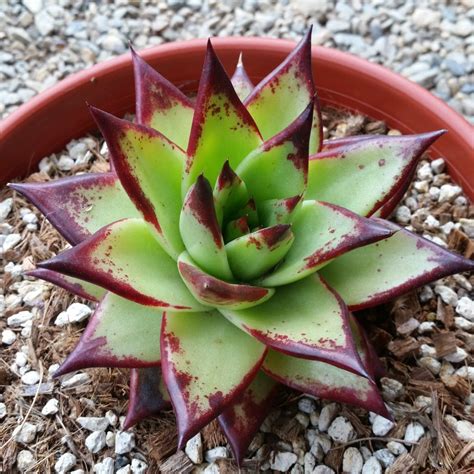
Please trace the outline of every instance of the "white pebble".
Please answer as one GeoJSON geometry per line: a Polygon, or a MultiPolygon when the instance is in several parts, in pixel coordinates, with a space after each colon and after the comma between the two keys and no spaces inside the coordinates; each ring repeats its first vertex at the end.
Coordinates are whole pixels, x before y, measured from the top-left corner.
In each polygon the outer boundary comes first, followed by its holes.
{"type": "Polygon", "coordinates": [[[104,417],[78,417],[76,421],[84,428],[88,430],[93,432],[98,431],[105,431],[109,425],[109,420],[104,417]]]}
{"type": "Polygon", "coordinates": [[[69,317],[69,321],[72,323],[78,323],[84,321],[92,312],[91,308],[84,304],[78,303],[73,303],[68,307],[66,311],[69,317]]]}
{"type": "Polygon", "coordinates": [[[440,189],[440,193],[438,201],[441,203],[442,202],[450,202],[452,201],[462,193],[462,190],[459,186],[455,185],[447,184],[443,184],[440,189]]]}
{"type": "Polygon", "coordinates": [[[8,198],[0,202],[0,223],[5,221],[12,209],[13,200],[12,198],[8,198]]]}
{"type": "Polygon", "coordinates": [[[118,421],[118,417],[117,416],[112,410],[108,410],[105,414],[105,418],[110,422],[108,423],[112,426],[116,426],[118,421]]]}
{"type": "Polygon", "coordinates": [[[56,473],[59,474],[63,474],[67,473],[73,468],[76,463],[76,456],[69,452],[67,453],[62,454],[55,464],[54,468],[56,473]]]}
{"type": "Polygon", "coordinates": [[[87,448],[90,452],[94,454],[99,452],[105,447],[106,443],[106,435],[104,431],[93,431],[85,440],[85,444],[87,448]]]}
{"type": "Polygon", "coordinates": [[[437,353],[435,348],[427,344],[422,344],[420,347],[420,352],[423,357],[436,357],[437,353]]]}
{"type": "Polygon", "coordinates": [[[16,338],[16,334],[10,329],[6,329],[2,331],[2,344],[9,345],[13,344],[15,342],[16,338]]]}
{"type": "Polygon", "coordinates": [[[382,474],[382,467],[378,460],[373,456],[371,456],[364,464],[362,471],[362,474],[382,474]]]}
{"type": "Polygon", "coordinates": [[[375,436],[384,436],[393,428],[394,424],[393,422],[379,415],[376,415],[372,423],[372,430],[375,436]]]}
{"type": "Polygon", "coordinates": [[[279,472],[288,472],[291,467],[297,460],[296,454],[289,452],[273,452],[270,457],[270,468],[275,470],[279,472]]]}
{"type": "Polygon", "coordinates": [[[331,423],[335,417],[339,410],[339,406],[335,403],[331,403],[324,406],[321,411],[318,423],[319,430],[323,432],[327,431],[331,423]]]}
{"type": "Polygon", "coordinates": [[[325,465],[320,465],[316,467],[315,468],[312,473],[313,474],[335,474],[335,471],[332,469],[325,465]]]}
{"type": "Polygon", "coordinates": [[[18,453],[16,461],[18,469],[20,472],[24,472],[30,469],[36,462],[36,461],[31,451],[27,450],[22,450],[18,453]]]}
{"type": "Polygon", "coordinates": [[[387,449],[381,449],[376,451],[375,450],[374,454],[377,459],[382,465],[382,466],[386,468],[393,464],[395,461],[395,456],[387,449]]]}
{"type": "Polygon", "coordinates": [[[61,171],[69,171],[74,167],[75,163],[73,159],[68,156],[64,155],[62,156],[61,156],[57,163],[58,167],[61,171]]]}
{"type": "Polygon", "coordinates": [[[94,473],[99,474],[114,474],[114,462],[113,458],[109,457],[105,457],[101,462],[95,464],[93,470],[94,473]]]}
{"type": "Polygon", "coordinates": [[[434,322],[430,321],[426,321],[422,323],[421,323],[419,327],[418,326],[418,331],[421,335],[422,334],[430,333],[435,329],[436,325],[434,322]]]}
{"type": "Polygon", "coordinates": [[[406,206],[403,205],[398,207],[395,213],[395,217],[397,221],[401,224],[407,224],[410,222],[411,218],[411,213],[410,209],[406,206]]]}
{"type": "Polygon", "coordinates": [[[2,249],[4,253],[14,248],[21,240],[21,235],[16,233],[12,234],[10,234],[6,236],[5,240],[3,242],[2,249]]]}
{"type": "Polygon", "coordinates": [[[435,293],[439,295],[443,301],[443,302],[452,306],[456,306],[458,302],[458,298],[456,292],[455,292],[450,288],[444,285],[436,285],[435,289],[435,293]]]}
{"type": "Polygon", "coordinates": [[[27,422],[22,425],[16,427],[13,433],[13,437],[18,443],[27,444],[33,442],[36,436],[37,430],[37,426],[31,423],[27,422]]]}
{"type": "Polygon", "coordinates": [[[115,445],[115,434],[111,431],[107,431],[106,436],[106,445],[109,447],[114,447],[115,445]]]}
{"type": "Polygon", "coordinates": [[[339,416],[332,422],[328,430],[328,434],[333,441],[340,443],[346,443],[351,440],[355,438],[356,433],[350,421],[343,417],[339,416]]]}
{"type": "Polygon", "coordinates": [[[201,464],[203,461],[203,451],[202,438],[200,433],[198,433],[187,442],[185,448],[185,453],[194,464],[201,464]]]}
{"type": "Polygon", "coordinates": [[[443,172],[445,168],[445,161],[443,158],[439,158],[434,160],[431,162],[431,167],[433,171],[435,174],[439,174],[443,172]]]}
{"type": "Polygon", "coordinates": [[[33,385],[39,382],[40,376],[38,372],[33,370],[25,373],[21,378],[22,382],[27,385],[33,385]]]}
{"type": "Polygon", "coordinates": [[[16,353],[15,358],[15,362],[18,367],[25,367],[28,362],[28,358],[26,354],[24,352],[20,351],[16,353]]]}
{"type": "Polygon", "coordinates": [[[44,416],[52,415],[56,414],[59,410],[59,402],[57,399],[53,398],[46,403],[41,412],[44,416]]]}
{"type": "Polygon", "coordinates": [[[398,456],[407,452],[407,450],[403,444],[399,442],[393,441],[391,441],[387,443],[387,447],[390,451],[392,453],[396,456],[398,456]]]}
{"type": "Polygon", "coordinates": [[[356,447],[350,447],[345,450],[343,458],[343,472],[350,474],[357,474],[361,473],[363,466],[364,461],[362,456],[360,452],[356,447]]]}
{"type": "Polygon", "coordinates": [[[431,373],[436,374],[434,375],[439,374],[441,368],[441,364],[439,361],[432,357],[427,356],[419,359],[418,364],[421,367],[428,369],[431,373]]]}
{"type": "Polygon", "coordinates": [[[8,326],[13,327],[18,327],[25,323],[33,318],[33,314],[29,311],[21,311],[7,318],[7,322],[8,326]]]}
{"type": "Polygon", "coordinates": [[[226,447],[215,447],[215,448],[208,450],[205,454],[205,458],[206,462],[211,463],[221,458],[227,458],[230,456],[226,447]]]}
{"type": "Polygon", "coordinates": [[[472,382],[474,382],[474,367],[464,366],[455,371],[455,374],[460,376],[471,381],[472,382]]]}
{"type": "Polygon", "coordinates": [[[0,420],[1,420],[6,417],[7,413],[6,404],[2,402],[0,402],[0,420]]]}
{"type": "Polygon", "coordinates": [[[115,454],[125,454],[131,451],[135,446],[135,437],[134,433],[127,432],[123,431],[117,431],[115,438],[115,454]]]}
{"type": "Polygon", "coordinates": [[[77,373],[70,377],[66,378],[61,381],[61,386],[64,388],[72,388],[89,382],[90,378],[88,374],[84,373],[77,373]]]}
{"type": "Polygon", "coordinates": [[[457,313],[470,321],[474,322],[474,301],[469,298],[470,297],[465,296],[461,298],[460,298],[456,306],[456,311],[457,313]]]}
{"type": "Polygon", "coordinates": [[[425,429],[424,428],[420,423],[416,422],[412,422],[410,423],[409,423],[406,429],[404,437],[404,440],[408,442],[414,443],[418,442],[425,433],[425,429]]]}
{"type": "Polygon", "coordinates": [[[468,443],[474,441],[474,425],[467,420],[457,420],[454,426],[454,430],[457,437],[462,441],[468,443]]]}
{"type": "Polygon", "coordinates": [[[463,348],[457,347],[456,346],[456,351],[453,353],[445,356],[444,359],[445,360],[452,363],[459,363],[463,361],[467,358],[468,354],[463,348]]]}
{"type": "Polygon", "coordinates": [[[148,465],[143,461],[139,459],[135,458],[133,458],[131,464],[131,469],[132,473],[137,474],[145,474],[147,471],[148,465]]]}
{"type": "Polygon", "coordinates": [[[304,397],[305,398],[301,398],[298,402],[298,410],[309,415],[313,412],[315,411],[316,407],[314,400],[304,397]]]}

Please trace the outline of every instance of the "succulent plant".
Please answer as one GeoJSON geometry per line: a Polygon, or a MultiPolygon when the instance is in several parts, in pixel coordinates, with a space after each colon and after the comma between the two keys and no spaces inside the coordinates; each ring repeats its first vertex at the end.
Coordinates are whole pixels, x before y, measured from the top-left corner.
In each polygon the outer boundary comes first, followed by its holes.
{"type": "Polygon", "coordinates": [[[11,186],[30,199],[72,246],[29,273],[99,303],[79,343],[56,375],[94,366],[131,368],[130,401],[125,427],[172,405],[176,415],[180,447],[216,416],[239,462],[269,409],[279,383],[316,396],[351,404],[390,417],[375,383],[383,371],[368,339],[352,311],[383,303],[409,290],[449,274],[472,269],[474,263],[383,219],[395,208],[409,184],[420,156],[443,131],[403,136],[360,136],[323,142],[321,116],[312,76],[310,31],[284,61],[254,88],[240,60],[230,80],[209,41],[196,100],[191,100],[132,51],[136,92],[136,122],[124,121],[94,107],[90,109],[109,147],[111,172],[80,175],[41,184],[15,184],[11,186]]]}

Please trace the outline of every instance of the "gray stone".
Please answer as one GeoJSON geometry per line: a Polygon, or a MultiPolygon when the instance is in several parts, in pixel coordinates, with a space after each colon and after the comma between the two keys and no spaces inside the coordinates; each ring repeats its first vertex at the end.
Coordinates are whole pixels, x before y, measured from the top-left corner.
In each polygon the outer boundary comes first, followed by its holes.
{"type": "Polygon", "coordinates": [[[36,436],[37,430],[37,426],[29,422],[25,422],[24,424],[19,426],[14,429],[13,433],[13,437],[16,442],[24,444],[29,444],[33,442],[36,436]]]}
{"type": "Polygon", "coordinates": [[[382,474],[382,467],[380,463],[375,456],[371,456],[364,464],[362,471],[362,474],[382,474]]]}
{"type": "Polygon", "coordinates": [[[108,428],[109,424],[109,420],[105,417],[78,417],[76,421],[78,422],[81,427],[86,429],[92,432],[100,431],[104,431],[108,428]]]}
{"type": "Polygon", "coordinates": [[[297,460],[296,454],[289,452],[272,452],[270,456],[270,468],[276,471],[281,472],[287,472],[293,465],[297,460]]]}
{"type": "Polygon", "coordinates": [[[115,439],[115,454],[125,454],[131,451],[135,446],[135,437],[134,433],[127,432],[121,431],[117,431],[115,439]]]}
{"type": "Polygon", "coordinates": [[[418,442],[425,433],[425,429],[424,428],[420,423],[416,422],[412,422],[410,423],[409,423],[406,429],[404,437],[404,440],[411,443],[415,443],[418,442]]]}
{"type": "Polygon", "coordinates": [[[67,473],[73,468],[77,461],[76,456],[71,453],[68,452],[61,455],[55,464],[54,468],[56,473],[58,474],[62,474],[67,473]]]}
{"type": "Polygon", "coordinates": [[[364,463],[363,458],[360,452],[356,447],[350,447],[345,450],[343,458],[343,472],[350,474],[358,474],[362,472],[363,465],[364,463]]]}
{"type": "Polygon", "coordinates": [[[215,448],[208,450],[205,454],[205,458],[206,462],[211,463],[221,458],[227,458],[230,456],[226,447],[215,447],[215,448]]]}
{"type": "Polygon", "coordinates": [[[85,443],[86,447],[91,453],[95,454],[102,450],[106,445],[106,435],[104,431],[94,431],[85,439],[85,443]]]}
{"type": "Polygon", "coordinates": [[[18,454],[16,459],[17,467],[20,472],[24,472],[28,470],[33,467],[36,462],[36,460],[31,451],[27,450],[21,450],[18,454]]]}
{"type": "Polygon", "coordinates": [[[381,449],[376,451],[375,450],[374,454],[377,459],[382,465],[382,466],[386,468],[392,465],[395,461],[395,456],[387,449],[381,449]]]}
{"type": "Polygon", "coordinates": [[[393,422],[379,415],[376,415],[372,422],[372,429],[373,433],[377,436],[383,436],[387,435],[389,431],[393,428],[394,424],[393,422]]]}
{"type": "Polygon", "coordinates": [[[332,422],[328,430],[328,434],[333,441],[340,443],[346,443],[351,440],[355,438],[356,433],[350,421],[343,417],[339,416],[332,422]]]}
{"type": "Polygon", "coordinates": [[[472,322],[474,322],[474,301],[469,298],[470,297],[464,296],[458,300],[456,307],[456,313],[462,316],[472,322]]]}

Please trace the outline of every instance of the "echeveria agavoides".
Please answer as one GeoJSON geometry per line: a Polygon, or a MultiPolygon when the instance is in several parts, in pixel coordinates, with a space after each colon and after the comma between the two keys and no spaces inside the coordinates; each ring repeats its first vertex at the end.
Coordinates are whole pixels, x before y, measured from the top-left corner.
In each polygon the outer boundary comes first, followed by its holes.
{"type": "Polygon", "coordinates": [[[212,420],[217,417],[240,463],[252,438],[269,409],[279,382],[317,396],[352,404],[389,417],[375,381],[381,369],[365,334],[350,311],[373,306],[445,275],[474,269],[473,263],[383,219],[399,202],[421,155],[444,131],[402,136],[366,136],[323,142],[320,110],[312,77],[310,32],[281,65],[254,87],[240,59],[234,74],[230,80],[209,41],[195,103],[133,52],[137,103],[135,124],[91,107],[91,111],[107,143],[113,167],[109,173],[83,175],[42,184],[15,184],[11,186],[31,200],[73,246],[30,273],[99,303],[78,345],[58,371],[58,376],[81,368],[102,366],[131,368],[130,403],[126,423],[127,427],[172,405],[176,414],[180,446],[212,420]]]}

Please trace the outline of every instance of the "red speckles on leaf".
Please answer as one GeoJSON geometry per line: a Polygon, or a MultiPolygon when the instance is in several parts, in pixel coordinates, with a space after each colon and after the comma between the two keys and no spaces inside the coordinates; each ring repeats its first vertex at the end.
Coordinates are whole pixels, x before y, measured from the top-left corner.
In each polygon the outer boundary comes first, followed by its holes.
{"type": "Polygon", "coordinates": [[[275,226],[262,229],[259,232],[259,237],[260,235],[268,248],[272,248],[286,238],[289,232],[291,232],[291,226],[288,224],[280,224],[275,226]]]}

